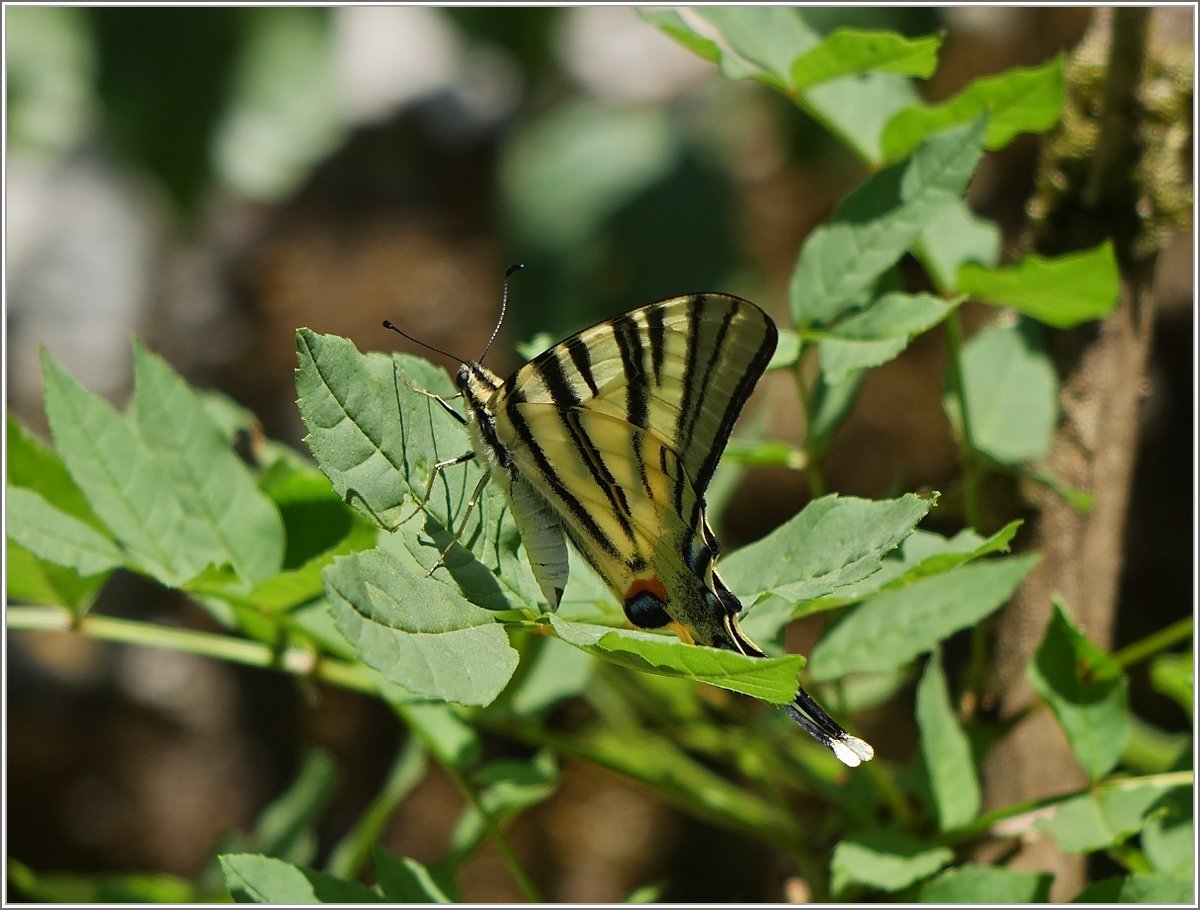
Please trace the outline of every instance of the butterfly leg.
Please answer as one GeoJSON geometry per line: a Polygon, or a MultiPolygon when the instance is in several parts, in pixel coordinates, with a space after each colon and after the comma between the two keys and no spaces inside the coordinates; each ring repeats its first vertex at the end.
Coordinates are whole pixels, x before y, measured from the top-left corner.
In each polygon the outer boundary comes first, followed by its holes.
{"type": "MultiPolygon", "coordinates": [[[[453,408],[447,401],[437,394],[413,385],[405,380],[411,390],[435,401],[449,414],[460,423],[464,425],[468,424],[468,419],[453,408]]],[[[461,393],[451,397],[456,398],[461,397],[461,393]]]]}
{"type": "Polygon", "coordinates": [[[427,505],[431,497],[433,488],[439,474],[447,468],[470,460],[476,457],[476,453],[471,450],[457,457],[436,463],[432,468],[426,489],[422,497],[413,511],[389,530],[394,530],[409,521],[427,505]]]}
{"type": "Polygon", "coordinates": [[[461,520],[449,543],[439,556],[438,559],[428,571],[426,577],[431,576],[436,569],[441,566],[450,550],[459,539],[464,531],[468,519],[490,478],[490,471],[483,474],[467,503],[461,520]]]}

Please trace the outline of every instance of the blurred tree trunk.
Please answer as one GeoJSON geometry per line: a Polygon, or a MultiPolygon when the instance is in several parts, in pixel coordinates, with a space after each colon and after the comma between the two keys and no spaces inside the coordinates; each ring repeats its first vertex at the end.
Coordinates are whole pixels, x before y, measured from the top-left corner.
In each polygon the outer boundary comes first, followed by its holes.
{"type": "MultiPolygon", "coordinates": [[[[1063,381],[1061,393],[1062,418],[1044,468],[1063,483],[1093,493],[1094,508],[1083,514],[1055,492],[1031,484],[1023,493],[1037,516],[1032,547],[1044,557],[998,621],[995,664],[987,688],[988,700],[1005,720],[1015,718],[1036,698],[1024,672],[1048,623],[1052,597],[1061,596],[1075,621],[1101,648],[1113,647],[1119,584],[1124,558],[1124,529],[1139,438],[1139,424],[1155,311],[1152,282],[1159,243],[1148,210],[1146,121],[1142,90],[1156,42],[1191,42],[1190,9],[1099,9],[1068,70],[1068,104],[1089,108],[1080,98],[1089,63],[1097,78],[1094,89],[1098,112],[1090,125],[1096,135],[1094,146],[1071,167],[1051,160],[1053,147],[1044,150],[1042,167],[1059,167],[1066,184],[1048,208],[1031,244],[1042,254],[1060,254],[1113,239],[1121,271],[1119,307],[1101,323],[1053,334],[1051,348],[1063,381]]],[[[986,809],[1080,788],[1086,781],[1050,711],[1035,711],[992,749],[983,767],[986,809]]],[[[1069,901],[1086,883],[1085,857],[1063,855],[1046,834],[1024,843],[1010,865],[1014,868],[1053,872],[1052,901],[1069,901]]],[[[1064,118],[1063,132],[1072,130],[1070,118],[1064,118]]]]}

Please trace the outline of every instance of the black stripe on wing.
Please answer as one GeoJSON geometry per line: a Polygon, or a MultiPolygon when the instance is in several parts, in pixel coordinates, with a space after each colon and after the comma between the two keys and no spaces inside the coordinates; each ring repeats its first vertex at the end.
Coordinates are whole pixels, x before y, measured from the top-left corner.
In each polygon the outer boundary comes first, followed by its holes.
{"type": "Polygon", "coordinates": [[[539,358],[536,369],[540,378],[550,393],[556,411],[568,436],[588,468],[594,483],[605,495],[619,524],[627,537],[632,541],[634,537],[629,519],[632,514],[625,492],[617,483],[605,463],[603,456],[580,424],[573,410],[579,407],[581,400],[568,380],[557,349],[552,349],[547,356],[539,358]]]}
{"type": "Polygon", "coordinates": [[[518,406],[524,402],[524,396],[520,389],[510,389],[506,404],[506,415],[517,433],[526,445],[541,474],[541,478],[567,510],[578,526],[586,532],[593,543],[616,560],[623,559],[615,544],[599,526],[583,504],[571,493],[547,458],[544,450],[521,413],[518,406]]]}

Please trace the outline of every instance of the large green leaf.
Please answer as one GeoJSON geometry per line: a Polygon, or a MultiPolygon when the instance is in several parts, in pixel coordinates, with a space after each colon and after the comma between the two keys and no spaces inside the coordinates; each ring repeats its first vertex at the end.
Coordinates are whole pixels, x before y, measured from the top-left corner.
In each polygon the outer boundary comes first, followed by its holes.
{"type": "Polygon", "coordinates": [[[85,613],[108,578],[109,573],[86,577],[73,570],[40,559],[8,536],[5,542],[5,575],[6,593],[10,602],[24,602],[66,607],[78,616],[85,613]]]}
{"type": "Polygon", "coordinates": [[[1153,905],[1176,905],[1187,906],[1195,903],[1195,889],[1192,883],[1157,875],[1134,874],[1126,876],[1112,877],[1087,885],[1071,902],[1101,906],[1125,903],[1153,905]]]}
{"type": "Polygon", "coordinates": [[[491,612],[470,603],[439,579],[428,577],[416,560],[379,549],[339,558],[324,573],[326,587],[338,629],[357,649],[362,659],[389,680],[416,695],[469,705],[489,704],[505,686],[516,668],[518,656],[509,644],[507,633],[491,612]]]}
{"type": "MultiPolygon", "coordinates": [[[[971,441],[975,448],[1001,464],[1015,464],[1040,458],[1048,452],[1058,416],[1058,383],[1053,366],[1043,349],[1037,326],[1027,322],[1017,325],[997,323],[984,329],[971,338],[963,348],[961,367],[965,401],[970,421],[971,441]]],[[[962,424],[957,407],[947,394],[944,404],[949,419],[957,428],[962,424]]]]}
{"type": "MultiPolygon", "coordinates": [[[[461,456],[472,449],[464,427],[420,390],[448,398],[455,393],[445,373],[420,358],[397,354],[393,359],[376,354],[361,355],[347,339],[300,330],[296,333],[300,366],[297,372],[298,406],[309,433],[306,443],[339,496],[389,530],[413,515],[414,507],[429,486],[435,463],[461,456]]],[[[517,556],[519,538],[508,516],[507,503],[498,485],[489,483],[438,572],[449,572],[472,602],[491,607],[530,606],[542,600],[527,564],[517,556]]],[[[440,472],[433,484],[433,496],[424,508],[426,536],[418,546],[408,524],[396,545],[409,548],[428,569],[452,542],[450,528],[459,529],[468,502],[484,473],[476,459],[440,472]]]]}
{"type": "Polygon", "coordinates": [[[1024,872],[1007,868],[968,864],[946,871],[922,886],[917,896],[919,902],[947,906],[959,904],[978,904],[997,905],[1043,903],[1048,901],[1052,876],[1047,873],[1024,872]]]}
{"type": "Polygon", "coordinates": [[[98,531],[105,532],[107,527],[93,512],[83,492],[71,477],[60,456],[38,439],[11,414],[7,418],[7,453],[6,466],[8,487],[22,487],[40,494],[44,499],[67,514],[84,522],[98,531]]]}
{"type": "Polygon", "coordinates": [[[258,488],[254,477],[233,451],[221,429],[211,418],[202,398],[162,359],[135,342],[134,349],[135,391],[130,414],[143,442],[163,466],[197,536],[197,545],[214,554],[212,562],[230,565],[245,582],[245,588],[280,571],[284,545],[283,524],[274,505],[258,488]]]}
{"type": "Polygon", "coordinates": [[[915,252],[937,287],[946,292],[963,291],[958,281],[964,263],[976,263],[985,268],[993,268],[1000,254],[1001,234],[999,226],[994,222],[976,215],[962,198],[948,203],[927,225],[921,233],[915,247],[915,252]]]}
{"type": "Polygon", "coordinates": [[[840,314],[863,304],[875,283],[914,243],[920,235],[953,201],[960,200],[981,153],[985,122],[981,119],[930,138],[909,160],[876,173],[843,200],[830,220],[812,232],[806,241],[790,283],[789,297],[794,318],[799,327],[830,325],[840,314]]]}
{"type": "Polygon", "coordinates": [[[648,672],[682,676],[779,704],[792,702],[796,694],[799,674],[805,659],[799,655],[771,658],[754,658],[726,650],[684,643],[674,636],[629,629],[620,629],[572,621],[551,614],[550,623],[559,638],[577,647],[623,666],[648,672]]]}
{"type": "Polygon", "coordinates": [[[902,588],[886,592],[858,606],[824,636],[812,652],[810,659],[810,677],[816,681],[832,680],[853,672],[878,672],[902,666],[959,630],[974,625],[1005,603],[1039,558],[1035,553],[1027,556],[1002,558],[961,566],[943,574],[919,580],[902,588]]]}
{"type": "Polygon", "coordinates": [[[1038,321],[1057,328],[1067,328],[1108,315],[1116,306],[1119,293],[1119,273],[1111,240],[1095,248],[1048,259],[1031,253],[1016,262],[1000,268],[990,268],[971,262],[964,262],[957,270],[957,289],[983,302],[1012,308],[1038,321]]]}
{"type": "Polygon", "coordinates": [[[356,882],[341,879],[317,870],[291,864],[275,858],[254,854],[230,854],[219,857],[227,887],[236,902],[287,904],[331,903],[367,903],[386,902],[385,898],[376,891],[356,882]]]}
{"type": "Polygon", "coordinates": [[[132,426],[103,399],[85,390],[43,351],[43,362],[46,409],[58,453],[97,517],[103,521],[125,550],[133,566],[169,585],[176,586],[196,576],[211,563],[220,564],[226,553],[208,533],[208,528],[188,511],[189,502],[177,490],[167,469],[132,426]]]}
{"type": "Polygon", "coordinates": [[[7,514],[7,532],[10,539],[20,544],[38,557],[59,566],[67,567],[86,577],[125,565],[125,555],[112,540],[89,525],[56,508],[36,493],[20,487],[9,487],[6,498],[7,514]]]}
{"type": "Polygon", "coordinates": [[[1142,830],[1151,814],[1166,794],[1177,789],[1187,790],[1190,784],[1182,784],[1176,775],[1161,775],[1144,779],[1127,779],[1104,786],[1062,802],[1056,807],[1052,816],[1037,823],[1037,827],[1051,834],[1062,851],[1075,854],[1090,853],[1120,844],[1142,830]]]}
{"type": "Polygon", "coordinates": [[[818,45],[798,56],[792,61],[789,72],[789,88],[795,92],[802,92],[818,84],[849,76],[873,72],[928,78],[936,69],[938,52],[942,42],[941,35],[910,39],[893,32],[839,28],[824,37],[818,45]]]}
{"type": "Polygon", "coordinates": [[[940,829],[946,831],[965,825],[978,814],[981,804],[981,793],[969,742],[954,712],[939,656],[934,652],[917,687],[916,715],[920,736],[920,750],[940,829]]]}
{"type": "Polygon", "coordinates": [[[932,507],[934,501],[909,494],[894,500],[872,501],[833,494],[807,504],[804,510],[761,540],[740,549],[721,561],[720,572],[733,591],[749,604],[768,592],[793,601],[814,599],[861,580],[879,570],[883,557],[903,540],[932,507]]]}
{"type": "Polygon", "coordinates": [[[868,831],[849,835],[835,846],[831,862],[831,887],[835,895],[851,884],[860,884],[890,892],[898,891],[933,874],[953,860],[953,852],[949,847],[927,845],[897,832],[885,831],[868,831]]]}
{"type": "Polygon", "coordinates": [[[899,112],[887,122],[881,139],[884,161],[901,160],[931,135],[950,127],[973,121],[984,112],[988,117],[988,126],[983,145],[990,150],[1003,149],[1018,133],[1046,131],[1060,120],[1064,93],[1064,59],[1060,54],[1049,63],[1039,67],[1011,69],[999,75],[978,79],[947,101],[934,105],[914,105],[899,112]]]}
{"type": "Polygon", "coordinates": [[[1044,636],[1028,669],[1028,675],[1036,690],[1049,704],[1066,735],[1079,764],[1093,781],[1098,780],[1115,767],[1119,761],[1130,731],[1128,719],[1127,684],[1120,665],[1088,639],[1068,618],[1061,604],[1056,602],[1044,636]]]}
{"type": "Polygon", "coordinates": [[[385,899],[391,903],[409,904],[454,903],[453,899],[436,882],[425,865],[408,857],[396,858],[377,844],[373,850],[375,877],[385,899]]]}
{"type": "Polygon", "coordinates": [[[894,292],[878,298],[865,308],[840,321],[819,337],[822,370],[832,385],[846,381],[857,371],[878,366],[898,356],[907,346],[911,338],[925,331],[944,319],[957,303],[928,294],[909,294],[894,292]]]}
{"type": "MultiPolygon", "coordinates": [[[[837,38],[834,47],[820,50],[822,35],[804,21],[804,10],[793,7],[749,6],[699,7],[689,10],[686,18],[672,9],[647,9],[641,14],[687,48],[720,66],[727,79],[754,78],[788,95],[866,162],[877,165],[881,159],[880,132],[891,117],[919,100],[908,78],[883,72],[857,72],[794,91],[791,82],[796,75],[807,81],[809,66],[802,62],[799,74],[792,69],[797,59],[814,52],[817,64],[840,44],[843,51],[853,44],[856,57],[864,50],[861,37],[837,38]]],[[[895,48],[909,47],[917,51],[915,69],[925,68],[930,39],[921,39],[904,46],[889,38],[886,46],[881,45],[859,58],[861,63],[872,57],[877,64],[895,48]]],[[[833,59],[834,66],[844,66],[843,61],[833,59]]]]}

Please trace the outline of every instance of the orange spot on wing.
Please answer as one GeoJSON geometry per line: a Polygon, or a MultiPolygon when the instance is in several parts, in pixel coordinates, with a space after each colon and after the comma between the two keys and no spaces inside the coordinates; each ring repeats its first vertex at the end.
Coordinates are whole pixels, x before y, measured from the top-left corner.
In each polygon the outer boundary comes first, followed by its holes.
{"type": "Polygon", "coordinates": [[[651,577],[635,579],[631,582],[624,595],[624,601],[627,602],[640,593],[648,591],[665,604],[668,600],[667,592],[661,580],[656,575],[651,577]]]}

